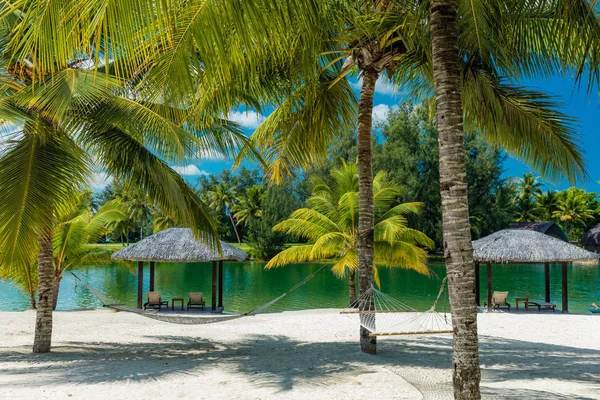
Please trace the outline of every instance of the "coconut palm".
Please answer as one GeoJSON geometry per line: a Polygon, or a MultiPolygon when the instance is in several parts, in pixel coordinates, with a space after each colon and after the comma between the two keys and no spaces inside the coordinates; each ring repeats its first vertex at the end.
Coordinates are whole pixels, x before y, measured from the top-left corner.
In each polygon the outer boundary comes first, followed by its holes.
{"type": "Polygon", "coordinates": [[[542,183],[531,173],[525,173],[522,178],[517,178],[516,181],[517,194],[517,198],[531,198],[535,199],[542,194],[542,183]]]}
{"type": "Polygon", "coordinates": [[[242,243],[233,218],[233,209],[235,204],[236,194],[234,189],[230,187],[229,188],[225,182],[221,182],[214,187],[215,188],[207,193],[210,200],[210,207],[217,212],[224,212],[229,219],[233,230],[236,236],[238,243],[242,243]]]}
{"type": "Polygon", "coordinates": [[[127,219],[127,212],[121,203],[117,201],[111,201],[106,203],[94,214],[91,209],[87,196],[84,192],[80,196],[80,203],[74,210],[66,215],[56,225],[53,235],[54,259],[53,302],[53,308],[56,308],[61,281],[65,272],[73,266],[88,265],[102,265],[111,263],[111,250],[93,245],[102,237],[109,233],[116,227],[116,223],[127,219]]]}
{"type": "Polygon", "coordinates": [[[590,204],[588,194],[583,190],[575,188],[571,188],[560,194],[562,195],[557,205],[557,210],[553,212],[552,216],[560,220],[569,238],[574,239],[574,230],[578,227],[585,227],[587,221],[594,217],[594,209],[590,208],[590,204]]]}
{"type": "MultiPolygon", "coordinates": [[[[515,78],[524,75],[542,75],[556,70],[547,66],[561,65],[577,68],[580,73],[588,66],[595,74],[598,70],[597,47],[600,43],[600,32],[597,15],[592,5],[585,1],[578,1],[568,5],[562,2],[524,2],[513,9],[508,3],[508,10],[520,10],[516,24],[507,24],[504,15],[493,12],[507,8],[496,8],[500,3],[487,4],[482,2],[465,7],[457,0],[431,0],[430,13],[433,77],[436,99],[440,155],[440,176],[445,253],[454,330],[453,377],[455,399],[478,399],[480,376],[478,353],[477,320],[474,295],[474,280],[463,145],[463,105],[468,115],[479,107],[462,97],[463,79],[461,63],[465,59],[470,63],[481,64],[508,73],[515,78]],[[476,49],[477,58],[466,58],[462,50],[469,47],[476,49]],[[583,49],[577,42],[584,42],[591,47],[584,49],[585,57],[572,57],[583,49]],[[547,51],[538,52],[540,43],[547,51]],[[494,42],[498,37],[504,38],[502,43],[494,42]],[[506,27],[509,31],[497,36],[506,27]]],[[[558,171],[571,178],[581,176],[581,162],[567,168],[564,164],[558,171]]],[[[540,149],[543,161],[553,156],[550,148],[543,145],[540,149]]],[[[529,141],[529,146],[535,147],[535,142],[529,141]]],[[[503,136],[513,134],[506,131],[503,136]]]]}
{"type": "MultiPolygon", "coordinates": [[[[271,259],[265,268],[279,267],[294,263],[323,260],[335,261],[331,271],[338,277],[349,276],[349,292],[350,302],[356,301],[356,289],[355,274],[358,267],[359,203],[359,177],[357,164],[344,164],[339,168],[331,171],[331,185],[318,178],[313,179],[312,195],[307,201],[307,208],[298,209],[286,220],[276,225],[272,230],[309,240],[309,244],[291,247],[281,252],[271,259]]],[[[412,269],[428,276],[432,271],[426,266],[427,254],[423,247],[433,248],[434,243],[423,233],[407,227],[406,215],[418,213],[422,203],[405,203],[393,206],[400,193],[400,187],[387,179],[385,173],[379,172],[373,180],[375,220],[374,241],[374,259],[375,283],[380,284],[375,263],[390,268],[401,268],[412,269]]]]}
{"type": "MultiPolygon", "coordinates": [[[[167,165],[167,161],[178,162],[185,158],[213,152],[229,153],[244,141],[242,134],[225,120],[212,118],[204,121],[204,129],[198,123],[189,125],[175,117],[182,115],[163,103],[153,103],[136,99],[135,88],[112,74],[118,64],[117,57],[105,60],[103,78],[99,81],[96,72],[88,69],[89,56],[77,57],[79,47],[72,42],[82,40],[69,30],[80,22],[63,21],[62,12],[71,5],[66,2],[63,6],[44,4],[46,12],[32,13],[38,7],[28,2],[19,2],[1,10],[0,36],[3,50],[0,60],[1,121],[21,128],[12,133],[0,159],[0,240],[2,268],[23,268],[31,262],[31,254],[38,253],[38,298],[33,352],[48,352],[51,345],[54,270],[53,263],[53,233],[60,216],[65,214],[72,205],[72,194],[85,189],[92,167],[100,166],[113,175],[145,190],[152,201],[172,213],[180,224],[191,226],[199,238],[217,247],[216,228],[209,211],[180,176],[167,165]],[[56,48],[39,58],[40,52],[30,50],[46,40],[72,47],[70,51],[56,53],[56,48]],[[61,63],[65,53],[70,60],[65,66],[61,63]],[[40,26],[48,30],[40,34],[40,26]]],[[[101,49],[97,46],[91,56],[92,61],[101,49]]],[[[89,31],[84,41],[97,33],[89,31]]]]}
{"type": "Polygon", "coordinates": [[[265,192],[265,187],[261,185],[255,185],[247,189],[244,196],[238,196],[236,202],[232,208],[233,212],[238,224],[242,223],[246,226],[253,220],[262,216],[262,199],[265,192]]]}
{"type": "Polygon", "coordinates": [[[548,189],[547,191],[538,195],[536,201],[540,210],[541,218],[546,221],[550,221],[553,217],[554,212],[558,210],[559,197],[558,193],[554,190],[548,189]]]}

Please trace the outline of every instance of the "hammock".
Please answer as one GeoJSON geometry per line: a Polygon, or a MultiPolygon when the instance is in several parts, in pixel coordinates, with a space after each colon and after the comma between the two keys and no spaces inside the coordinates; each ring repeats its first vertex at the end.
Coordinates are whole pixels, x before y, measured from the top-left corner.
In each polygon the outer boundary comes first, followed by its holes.
{"type": "Polygon", "coordinates": [[[162,314],[156,310],[143,310],[120,303],[116,303],[103,293],[93,288],[71,271],[68,271],[91,292],[96,297],[102,302],[103,306],[121,311],[134,313],[149,318],[169,323],[188,325],[194,325],[215,323],[227,321],[247,316],[251,316],[260,313],[298,288],[306,283],[328,265],[324,265],[316,271],[309,275],[300,282],[278,297],[251,311],[239,314],[220,314],[216,313],[201,315],[174,315],[162,314]]]}
{"type": "Polygon", "coordinates": [[[432,307],[427,312],[421,312],[394,298],[376,289],[372,286],[340,313],[359,320],[359,324],[370,332],[370,336],[385,336],[452,333],[452,325],[450,317],[445,313],[436,312],[437,305],[445,289],[446,277],[442,283],[437,297],[432,307]]]}

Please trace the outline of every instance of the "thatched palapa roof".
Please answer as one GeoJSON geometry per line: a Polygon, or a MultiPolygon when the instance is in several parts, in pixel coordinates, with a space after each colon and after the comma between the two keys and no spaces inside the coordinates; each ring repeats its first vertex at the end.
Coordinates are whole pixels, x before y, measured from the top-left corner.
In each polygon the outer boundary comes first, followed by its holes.
{"type": "Polygon", "coordinates": [[[506,263],[513,262],[560,262],[583,261],[598,261],[598,255],[566,242],[536,231],[523,229],[505,229],[473,242],[474,254],[474,260],[478,262],[506,263]]]}
{"type": "Polygon", "coordinates": [[[205,262],[223,260],[233,260],[242,261],[248,258],[247,253],[221,240],[222,254],[197,241],[189,228],[170,228],[150,236],[141,241],[127,247],[114,253],[111,257],[116,260],[133,261],[178,262],[205,262]]]}
{"type": "Polygon", "coordinates": [[[600,245],[600,224],[597,224],[587,231],[585,233],[582,239],[581,240],[581,244],[586,245],[600,245]]]}
{"type": "Polygon", "coordinates": [[[510,224],[510,228],[525,229],[540,232],[564,241],[569,243],[569,240],[566,234],[560,226],[554,222],[519,222],[510,224]]]}

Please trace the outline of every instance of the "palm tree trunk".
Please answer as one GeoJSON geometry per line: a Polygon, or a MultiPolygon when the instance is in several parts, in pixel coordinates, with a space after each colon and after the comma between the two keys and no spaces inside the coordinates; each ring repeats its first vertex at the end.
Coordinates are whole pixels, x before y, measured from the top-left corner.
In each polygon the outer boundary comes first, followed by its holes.
{"type": "Polygon", "coordinates": [[[30,308],[31,310],[35,310],[37,308],[35,295],[37,294],[35,292],[31,292],[29,293],[30,297],[30,308]]]}
{"type": "MultiPolygon", "coordinates": [[[[374,210],[373,187],[372,158],[372,113],[374,92],[379,73],[373,68],[363,69],[363,83],[360,94],[358,121],[358,157],[359,191],[358,256],[359,282],[359,291],[361,295],[371,288],[373,282],[374,238],[374,210]]],[[[363,352],[376,355],[376,337],[369,336],[370,331],[361,325],[360,330],[360,345],[363,352]]],[[[359,306],[361,310],[373,309],[372,298],[366,298],[359,306]]]]}
{"type": "Polygon", "coordinates": [[[353,305],[356,301],[357,300],[356,285],[356,270],[354,269],[350,269],[349,274],[349,304],[353,305]]]}
{"type": "Polygon", "coordinates": [[[235,234],[239,245],[241,242],[239,234],[237,230],[233,219],[231,213],[228,213],[229,218],[230,220],[235,234]]]}
{"type": "Polygon", "coordinates": [[[44,353],[49,352],[51,347],[52,325],[52,315],[54,302],[53,297],[54,290],[53,286],[54,276],[53,257],[52,234],[52,228],[50,226],[40,233],[38,241],[39,242],[38,257],[38,299],[36,316],[35,333],[33,348],[33,353],[44,353]]]}
{"type": "Polygon", "coordinates": [[[453,359],[453,373],[454,395],[456,399],[480,399],[480,372],[478,350],[477,319],[475,293],[475,284],[469,219],[462,116],[461,86],[459,64],[457,26],[457,0],[431,0],[431,33],[433,48],[434,83],[436,100],[439,150],[440,178],[443,224],[443,235],[454,336],[453,359]]]}
{"type": "Polygon", "coordinates": [[[59,290],[62,277],[61,275],[56,273],[54,277],[53,284],[53,310],[56,310],[58,297],[59,293],[59,290]]]}

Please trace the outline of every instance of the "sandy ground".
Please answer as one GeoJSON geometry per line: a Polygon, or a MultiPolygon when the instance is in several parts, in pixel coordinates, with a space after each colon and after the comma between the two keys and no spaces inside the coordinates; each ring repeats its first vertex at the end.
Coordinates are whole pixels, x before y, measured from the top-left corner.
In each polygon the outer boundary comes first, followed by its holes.
{"type": "MultiPolygon", "coordinates": [[[[380,339],[378,356],[363,355],[358,348],[356,323],[333,310],[306,311],[259,315],[211,325],[172,325],[129,313],[95,310],[55,312],[54,348],[51,354],[36,355],[30,354],[35,313],[29,311],[16,313],[0,312],[0,398],[5,399],[297,399],[451,399],[451,339],[450,335],[397,337],[380,339]]],[[[600,316],[525,314],[479,314],[483,398],[520,399],[600,399],[600,316]]]]}

